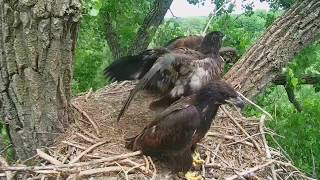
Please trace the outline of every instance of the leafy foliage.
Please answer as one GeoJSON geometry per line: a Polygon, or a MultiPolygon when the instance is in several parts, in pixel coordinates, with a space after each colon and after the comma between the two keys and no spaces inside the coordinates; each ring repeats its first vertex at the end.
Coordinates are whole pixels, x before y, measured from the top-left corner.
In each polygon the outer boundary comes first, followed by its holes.
{"type": "Polygon", "coordinates": [[[76,50],[76,58],[74,68],[74,76],[72,85],[74,94],[81,92],[86,91],[91,88],[96,89],[102,86],[106,83],[102,76],[102,69],[105,64],[109,62],[110,64],[110,53],[108,49],[104,40],[104,33],[99,22],[95,17],[89,16],[85,16],[83,20],[81,25],[78,43],[76,50]]]}
{"type": "Polygon", "coordinates": [[[134,40],[135,36],[139,29],[142,23],[144,18],[149,10],[154,0],[143,0],[145,1],[137,0],[132,0],[124,1],[113,0],[103,3],[101,9],[101,13],[99,17],[100,24],[104,25],[106,18],[109,14],[112,18],[112,25],[115,33],[119,35],[119,40],[120,40],[119,44],[121,45],[120,49],[127,52],[134,40]]]}

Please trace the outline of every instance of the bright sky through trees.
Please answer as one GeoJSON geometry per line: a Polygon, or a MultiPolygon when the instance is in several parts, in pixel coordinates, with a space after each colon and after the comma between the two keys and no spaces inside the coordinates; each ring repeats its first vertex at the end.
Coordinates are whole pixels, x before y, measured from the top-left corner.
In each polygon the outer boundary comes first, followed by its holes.
{"type": "MultiPolygon", "coordinates": [[[[210,12],[214,9],[214,5],[211,2],[211,0],[206,0],[205,5],[203,6],[199,4],[200,5],[193,5],[188,3],[187,0],[173,0],[173,2],[170,8],[174,15],[178,17],[202,16],[208,16],[210,12]]],[[[240,13],[244,11],[244,9],[242,6],[244,2],[246,4],[253,3],[253,10],[263,9],[264,10],[269,10],[269,6],[267,2],[260,2],[260,0],[246,0],[245,2],[241,0],[235,0],[236,5],[235,9],[235,13],[240,13]]],[[[168,11],[165,17],[172,17],[172,14],[168,11]]]]}

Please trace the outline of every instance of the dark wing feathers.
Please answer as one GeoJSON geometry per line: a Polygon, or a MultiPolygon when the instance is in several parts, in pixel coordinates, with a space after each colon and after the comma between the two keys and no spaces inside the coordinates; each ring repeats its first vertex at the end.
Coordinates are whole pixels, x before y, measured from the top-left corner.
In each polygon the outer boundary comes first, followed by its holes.
{"type": "Polygon", "coordinates": [[[169,70],[172,69],[173,63],[175,63],[175,57],[170,54],[167,54],[162,57],[161,56],[158,60],[147,73],[139,82],[132,91],[131,91],[129,96],[125,102],[118,116],[117,120],[118,122],[124,113],[128,108],[132,100],[138,91],[142,90],[149,84],[153,77],[157,76],[155,75],[161,75],[165,70],[169,70]]]}
{"type": "Polygon", "coordinates": [[[195,106],[190,105],[190,106],[174,111],[173,111],[165,116],[152,122],[144,128],[144,129],[139,135],[134,138],[128,139],[132,149],[135,150],[141,150],[147,153],[154,151],[169,151],[178,150],[185,147],[189,144],[191,145],[191,140],[194,133],[200,122],[200,114],[195,106]]]}
{"type": "Polygon", "coordinates": [[[142,78],[147,71],[151,68],[158,58],[159,57],[164,54],[170,52],[165,48],[158,48],[156,49],[148,49],[136,55],[131,55],[122,57],[112,62],[109,66],[104,69],[104,74],[105,76],[113,81],[114,80],[120,81],[127,80],[133,80],[142,78]]]}

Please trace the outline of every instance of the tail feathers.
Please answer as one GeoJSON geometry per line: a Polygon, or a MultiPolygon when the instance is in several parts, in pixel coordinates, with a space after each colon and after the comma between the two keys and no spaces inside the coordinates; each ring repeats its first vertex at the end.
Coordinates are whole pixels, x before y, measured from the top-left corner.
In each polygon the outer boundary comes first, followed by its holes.
{"type": "Polygon", "coordinates": [[[160,73],[167,69],[170,69],[175,60],[173,55],[168,54],[163,57],[163,59],[156,63],[152,67],[147,73],[139,82],[132,91],[131,91],[129,96],[125,102],[117,118],[117,120],[118,122],[128,108],[132,100],[136,94],[138,92],[141,90],[145,89],[145,88],[150,82],[150,81],[155,75],[160,73]]]}
{"type": "Polygon", "coordinates": [[[186,149],[178,153],[173,154],[169,155],[169,165],[172,170],[172,171],[177,172],[185,172],[189,171],[189,170],[192,166],[192,155],[190,149],[191,148],[186,148],[186,149]]]}

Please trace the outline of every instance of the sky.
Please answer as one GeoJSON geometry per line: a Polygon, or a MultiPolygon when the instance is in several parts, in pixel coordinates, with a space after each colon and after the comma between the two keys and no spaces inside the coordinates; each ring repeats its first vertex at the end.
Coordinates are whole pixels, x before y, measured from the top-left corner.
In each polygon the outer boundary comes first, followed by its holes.
{"type": "MultiPolygon", "coordinates": [[[[173,14],[178,17],[202,16],[208,16],[210,12],[214,9],[214,5],[210,3],[212,1],[210,0],[206,0],[205,4],[204,6],[200,5],[193,5],[188,3],[187,0],[173,0],[172,4],[170,8],[173,14]]],[[[245,2],[248,3],[253,2],[253,10],[258,10],[260,9],[265,10],[269,10],[269,6],[267,2],[260,2],[260,0],[246,0],[245,2]]],[[[243,2],[242,0],[234,0],[236,5],[235,9],[235,13],[238,14],[244,12],[244,10],[241,5],[243,2]]],[[[172,17],[172,14],[168,11],[165,17],[172,17]]]]}

